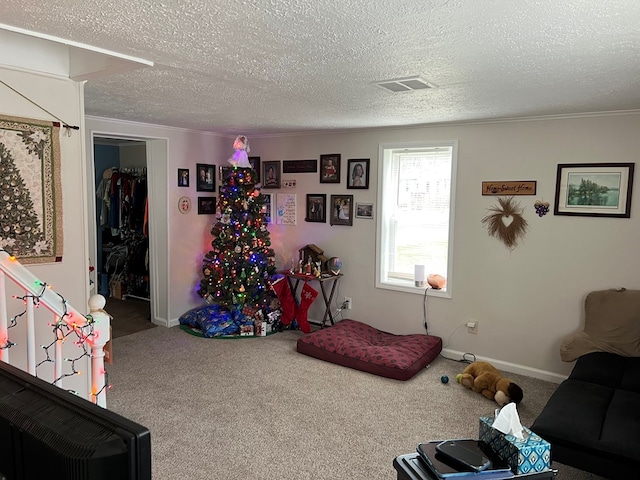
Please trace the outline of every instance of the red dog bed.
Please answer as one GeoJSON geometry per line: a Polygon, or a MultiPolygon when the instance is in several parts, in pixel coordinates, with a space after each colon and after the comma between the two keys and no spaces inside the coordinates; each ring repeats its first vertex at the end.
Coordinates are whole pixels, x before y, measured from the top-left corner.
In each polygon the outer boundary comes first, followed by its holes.
{"type": "Polygon", "coordinates": [[[358,321],[346,319],[330,327],[316,331],[298,339],[296,351],[319,359],[381,376],[401,380],[408,380],[434,360],[442,350],[442,338],[430,335],[422,334],[397,335],[381,331],[358,321]]]}

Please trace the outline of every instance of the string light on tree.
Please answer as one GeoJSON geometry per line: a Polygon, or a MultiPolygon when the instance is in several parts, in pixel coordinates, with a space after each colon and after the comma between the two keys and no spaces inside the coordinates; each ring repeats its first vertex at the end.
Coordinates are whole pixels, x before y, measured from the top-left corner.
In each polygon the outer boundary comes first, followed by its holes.
{"type": "Polygon", "coordinates": [[[257,172],[252,168],[247,156],[249,149],[248,139],[244,136],[239,136],[234,143],[235,152],[228,161],[232,166],[223,170],[216,219],[210,231],[212,237],[210,250],[204,257],[202,267],[203,276],[197,292],[210,304],[222,306],[232,312],[237,312],[248,306],[248,311],[268,309],[274,299],[270,286],[269,280],[275,272],[275,254],[271,246],[270,235],[266,227],[266,217],[264,205],[264,197],[260,192],[260,186],[257,182],[257,172]]]}

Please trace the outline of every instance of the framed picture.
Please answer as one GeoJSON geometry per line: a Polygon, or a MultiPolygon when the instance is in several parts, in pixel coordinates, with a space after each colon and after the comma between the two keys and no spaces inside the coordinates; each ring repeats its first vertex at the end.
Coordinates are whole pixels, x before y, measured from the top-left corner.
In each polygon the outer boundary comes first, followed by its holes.
{"type": "Polygon", "coordinates": [[[348,159],[348,170],[347,189],[369,189],[369,183],[370,159],[348,159]]]}
{"type": "Polygon", "coordinates": [[[263,208],[266,218],[266,222],[269,224],[273,223],[273,212],[272,208],[273,202],[272,194],[268,193],[263,193],[264,199],[264,203],[263,208]]]}
{"type": "Polygon", "coordinates": [[[197,200],[198,214],[212,214],[216,213],[216,196],[212,197],[198,197],[197,200]]]}
{"type": "Polygon", "coordinates": [[[196,164],[197,177],[197,191],[215,191],[215,165],[205,164],[196,164]]]}
{"type": "Polygon", "coordinates": [[[178,168],[178,186],[181,187],[189,187],[189,169],[178,168]]]}
{"type": "Polygon", "coordinates": [[[249,155],[248,160],[252,167],[255,171],[257,175],[257,177],[255,180],[256,183],[260,182],[260,167],[261,161],[259,156],[250,156],[249,155]]]}
{"type": "Polygon", "coordinates": [[[280,171],[280,161],[266,161],[262,163],[262,184],[263,188],[280,188],[280,182],[281,178],[280,171]]]}
{"type": "Polygon", "coordinates": [[[221,183],[224,183],[224,179],[233,168],[234,167],[228,166],[220,166],[218,167],[219,171],[219,178],[221,183]]]}
{"type": "Polygon", "coordinates": [[[355,213],[356,218],[373,219],[373,203],[362,203],[358,202],[356,205],[356,215],[355,213]]]}
{"type": "Polygon", "coordinates": [[[326,194],[307,194],[306,199],[306,216],[305,221],[310,222],[317,222],[326,223],[326,194]]]}
{"type": "Polygon", "coordinates": [[[340,183],[340,164],[341,154],[326,154],[324,155],[320,155],[320,183],[340,183]]]}
{"type": "Polygon", "coordinates": [[[634,167],[635,163],[594,163],[590,164],[559,164],[557,170],[556,189],[554,211],[554,215],[591,216],[625,218],[630,218],[631,199],[634,167]]]}
{"type": "Polygon", "coordinates": [[[318,162],[316,158],[311,160],[283,160],[283,173],[314,173],[318,171],[318,162]]]}
{"type": "Polygon", "coordinates": [[[353,222],[353,195],[331,195],[330,200],[330,206],[331,210],[330,217],[330,225],[343,225],[352,226],[353,222]]]}

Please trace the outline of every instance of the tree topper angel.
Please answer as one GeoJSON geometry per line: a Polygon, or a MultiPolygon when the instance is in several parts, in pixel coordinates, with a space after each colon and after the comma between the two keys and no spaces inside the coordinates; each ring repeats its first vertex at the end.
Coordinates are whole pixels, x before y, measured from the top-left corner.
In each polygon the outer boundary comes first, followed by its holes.
{"type": "Polygon", "coordinates": [[[252,168],[252,167],[248,159],[248,153],[250,150],[248,139],[245,135],[241,135],[236,137],[233,146],[235,150],[234,154],[227,160],[231,165],[235,167],[248,168],[252,168]]]}

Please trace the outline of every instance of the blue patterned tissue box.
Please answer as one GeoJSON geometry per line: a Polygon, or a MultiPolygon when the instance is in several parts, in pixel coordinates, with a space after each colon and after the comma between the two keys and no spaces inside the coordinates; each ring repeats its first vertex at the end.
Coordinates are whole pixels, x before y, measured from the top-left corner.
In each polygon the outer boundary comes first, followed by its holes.
{"type": "Polygon", "coordinates": [[[507,435],[492,427],[494,419],[490,417],[481,417],[479,424],[479,438],[487,443],[501,458],[507,462],[515,474],[524,474],[543,471],[550,468],[551,460],[551,448],[549,443],[527,428],[523,426],[525,439],[522,441],[511,435],[507,435]]]}

